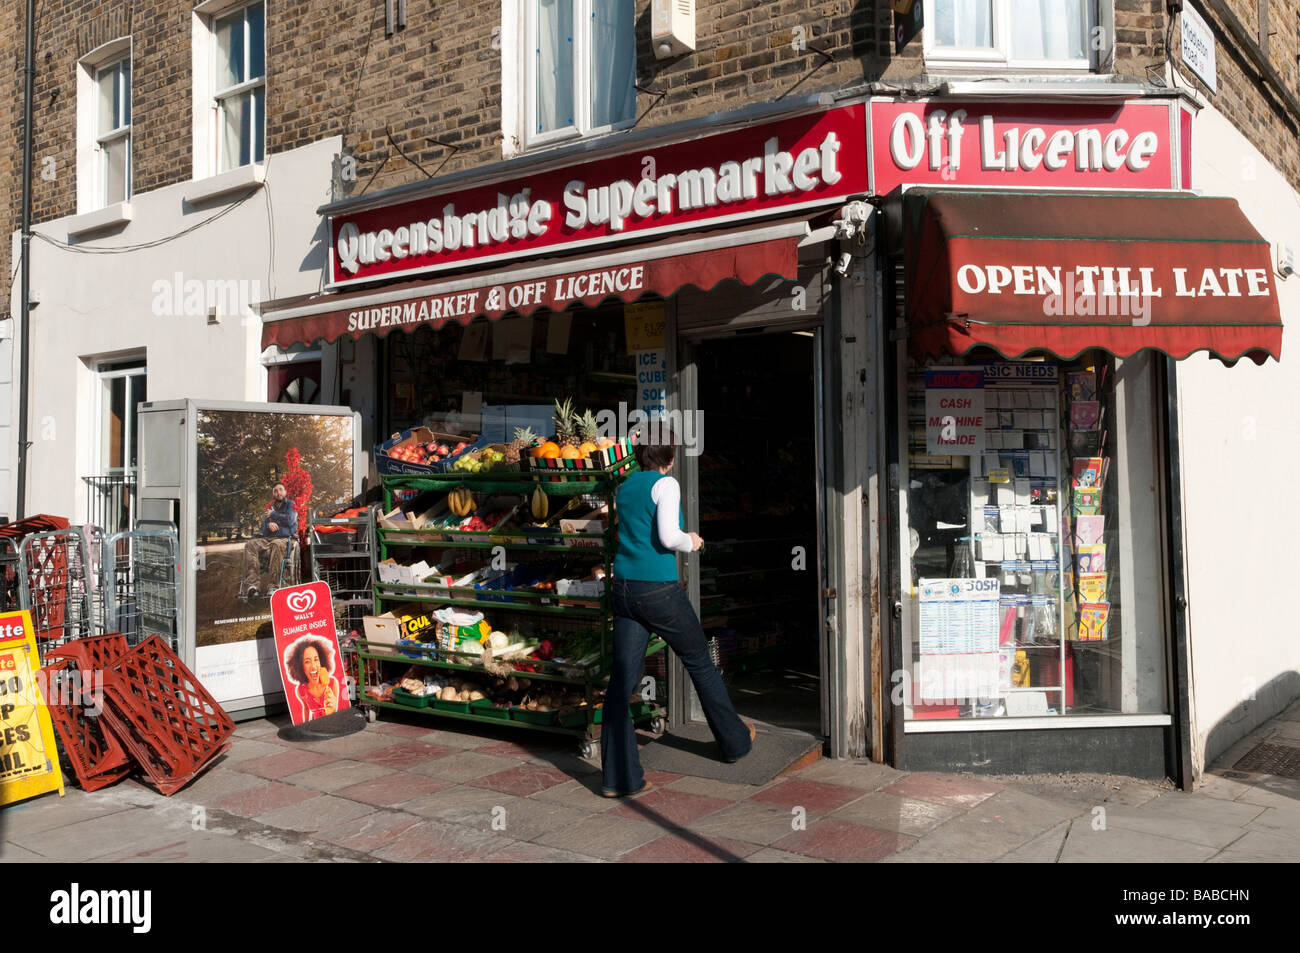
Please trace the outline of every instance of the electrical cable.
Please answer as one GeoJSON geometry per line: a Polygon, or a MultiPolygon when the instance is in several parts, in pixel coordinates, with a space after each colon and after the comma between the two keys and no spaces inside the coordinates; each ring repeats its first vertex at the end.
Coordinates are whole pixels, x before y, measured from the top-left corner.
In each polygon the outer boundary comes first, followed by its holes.
{"type": "Polygon", "coordinates": [[[238,208],[251,199],[255,192],[252,192],[201,222],[196,223],[176,233],[135,245],[108,247],[89,246],[64,242],[33,230],[33,236],[57,248],[79,254],[122,254],[161,246],[186,236],[223,217],[238,208]]]}

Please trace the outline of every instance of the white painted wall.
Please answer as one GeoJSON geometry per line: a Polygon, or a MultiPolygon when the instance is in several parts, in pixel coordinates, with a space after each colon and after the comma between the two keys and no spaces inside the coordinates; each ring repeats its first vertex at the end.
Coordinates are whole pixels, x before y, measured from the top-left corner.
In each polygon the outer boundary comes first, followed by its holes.
{"type": "MultiPolygon", "coordinates": [[[[326,242],[318,208],[331,198],[332,162],[342,143],[335,137],[269,157],[264,186],[241,203],[222,199],[194,208],[184,200],[187,182],[132,197],[133,221],[107,238],[87,240],[76,248],[120,248],[154,242],[208,221],[196,230],[151,248],[138,248],[118,254],[87,254],[32,240],[32,290],[41,298],[31,317],[28,513],[46,512],[84,519],[87,495],[81,477],[99,472],[89,448],[96,423],[90,419],[93,361],[109,354],[145,353],[150,401],[182,398],[265,401],[266,372],[260,361],[261,322],[256,317],[225,313],[219,324],[209,325],[205,306],[200,314],[173,313],[159,283],[189,282],[234,281],[263,300],[314,292],[320,287],[326,242]]],[[[37,225],[36,232],[66,243],[68,218],[37,225]]],[[[4,512],[13,513],[15,486],[0,479],[4,512]]],[[[16,396],[0,418],[16,436],[16,396]]],[[[11,440],[4,459],[12,473],[17,452],[11,440]]],[[[18,356],[16,345],[11,362],[16,380],[18,356]]],[[[16,280],[11,310],[18,315],[16,280]]]]}
{"type": "MultiPolygon", "coordinates": [[[[1275,277],[1284,323],[1282,360],[1259,367],[1247,359],[1230,368],[1202,354],[1180,362],[1178,370],[1194,719],[1194,754],[1199,770],[1300,693],[1300,648],[1294,609],[1297,536],[1294,487],[1300,467],[1300,277],[1275,277]]],[[[1217,111],[1205,107],[1194,120],[1192,187],[1203,194],[1234,197],[1256,229],[1271,243],[1275,268],[1278,242],[1300,249],[1300,197],[1273,166],[1217,111]]]]}

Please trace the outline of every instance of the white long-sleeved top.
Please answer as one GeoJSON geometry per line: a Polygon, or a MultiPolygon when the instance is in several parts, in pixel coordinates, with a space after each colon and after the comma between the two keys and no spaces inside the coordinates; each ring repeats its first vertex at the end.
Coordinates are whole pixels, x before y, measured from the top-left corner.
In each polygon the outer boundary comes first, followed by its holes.
{"type": "Polygon", "coordinates": [[[687,553],[693,552],[693,543],[690,536],[680,529],[680,485],[672,476],[666,476],[654,483],[651,489],[651,499],[656,505],[656,527],[660,542],[666,549],[687,553]]]}

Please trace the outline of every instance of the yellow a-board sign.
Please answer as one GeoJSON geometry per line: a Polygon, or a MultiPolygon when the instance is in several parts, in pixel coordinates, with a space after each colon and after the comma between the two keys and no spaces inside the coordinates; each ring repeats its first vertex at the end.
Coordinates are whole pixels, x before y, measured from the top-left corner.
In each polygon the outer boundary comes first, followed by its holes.
{"type": "Polygon", "coordinates": [[[35,675],[40,666],[33,625],[28,611],[0,614],[0,806],[53,791],[63,795],[64,788],[51,719],[35,675]]]}

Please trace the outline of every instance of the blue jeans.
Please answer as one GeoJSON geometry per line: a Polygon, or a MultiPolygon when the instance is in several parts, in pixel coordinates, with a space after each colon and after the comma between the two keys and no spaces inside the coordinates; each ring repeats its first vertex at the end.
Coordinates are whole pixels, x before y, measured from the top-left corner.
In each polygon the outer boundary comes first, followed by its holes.
{"type": "Polygon", "coordinates": [[[601,741],[604,788],[626,793],[639,790],[644,783],[634,728],[627,703],[643,673],[645,653],[652,632],[666,642],[680,658],[695,687],[703,712],[725,761],[738,760],[752,749],[748,730],[735,711],[719,671],[710,658],[706,636],[683,587],[677,582],[646,582],[616,579],[612,589],[614,620],[612,669],[604,708],[601,741]]]}

